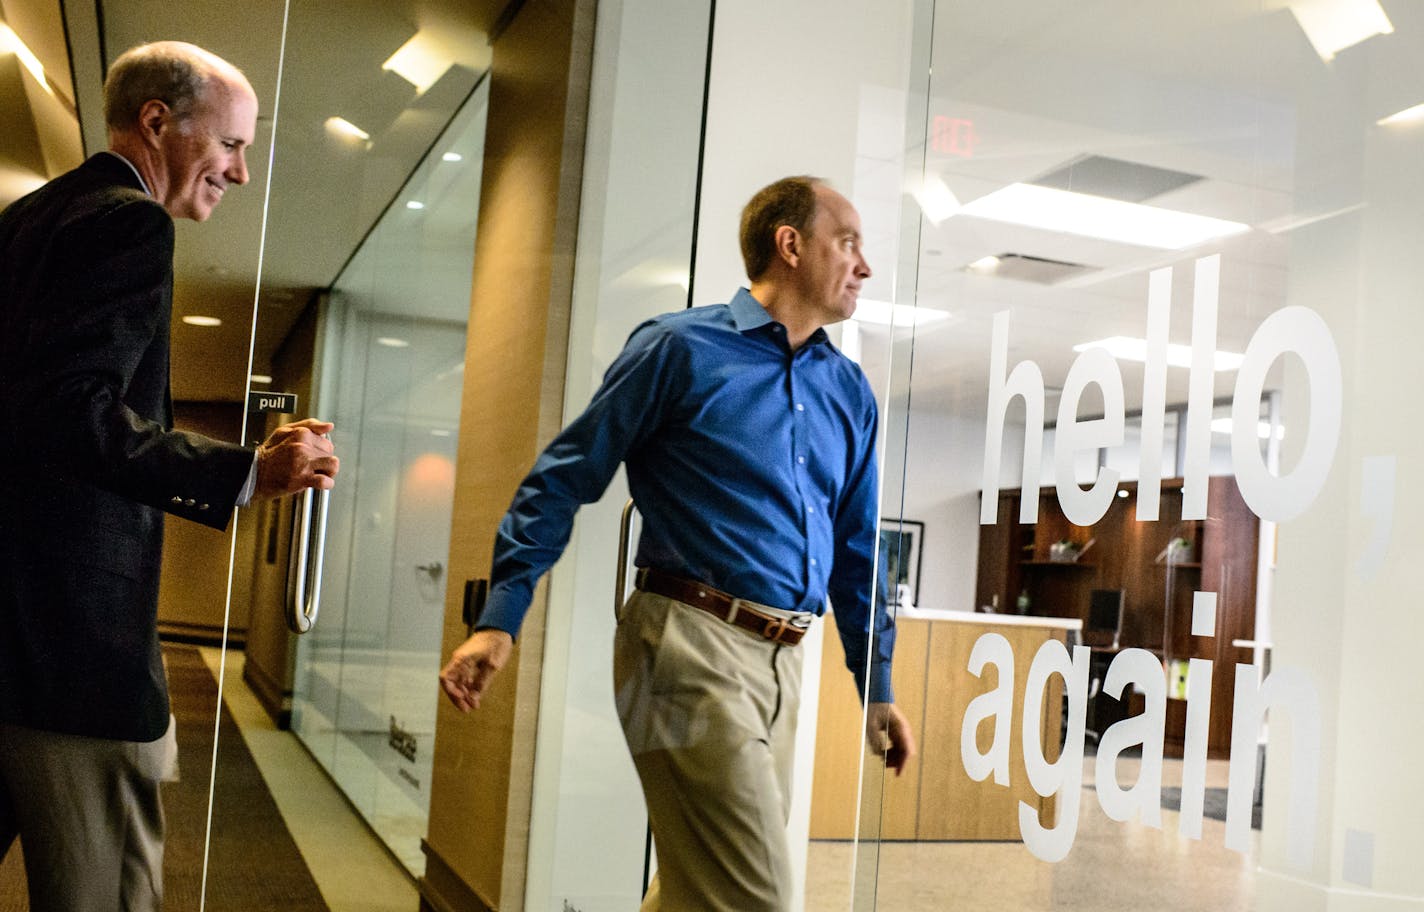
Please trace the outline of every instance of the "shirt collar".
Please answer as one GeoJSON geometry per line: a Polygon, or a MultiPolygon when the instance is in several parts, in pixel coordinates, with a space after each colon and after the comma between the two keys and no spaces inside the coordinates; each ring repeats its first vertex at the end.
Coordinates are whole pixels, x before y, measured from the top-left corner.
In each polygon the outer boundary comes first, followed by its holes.
{"type": "Polygon", "coordinates": [[[137,179],[141,188],[146,195],[152,197],[152,193],[141,175],[135,165],[122,154],[109,150],[103,150],[108,154],[118,159],[128,166],[137,179]]]}
{"type": "MultiPolygon", "coordinates": [[[[746,288],[742,286],[729,304],[731,310],[735,327],[739,332],[744,333],[769,325],[775,322],[763,306],[746,288]]],[[[807,339],[807,344],[829,343],[829,337],[823,328],[819,328],[807,339]]]]}

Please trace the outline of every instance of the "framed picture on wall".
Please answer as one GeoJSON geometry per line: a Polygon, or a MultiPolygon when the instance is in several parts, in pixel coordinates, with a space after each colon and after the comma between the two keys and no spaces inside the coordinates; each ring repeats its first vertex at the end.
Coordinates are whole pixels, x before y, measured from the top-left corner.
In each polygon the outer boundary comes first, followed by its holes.
{"type": "Polygon", "coordinates": [[[917,604],[923,543],[924,522],[895,518],[882,518],[880,526],[880,547],[886,558],[888,569],[887,587],[890,604],[894,606],[917,604]]]}

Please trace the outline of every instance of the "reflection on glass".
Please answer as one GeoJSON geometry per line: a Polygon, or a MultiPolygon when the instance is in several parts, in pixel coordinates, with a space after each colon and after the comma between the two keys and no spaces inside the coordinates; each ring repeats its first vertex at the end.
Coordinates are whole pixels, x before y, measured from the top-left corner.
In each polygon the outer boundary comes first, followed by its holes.
{"type": "MultiPolygon", "coordinates": [[[[925,517],[926,567],[975,582],[976,594],[947,607],[980,610],[947,630],[930,617],[901,616],[902,637],[929,625],[924,749],[914,837],[888,842],[898,782],[886,782],[875,894],[855,907],[1047,909],[1079,904],[1101,909],[1358,908],[1424,896],[1414,867],[1397,863],[1419,846],[1396,801],[1359,785],[1385,758],[1416,753],[1418,739],[1364,696],[1375,682],[1409,690],[1407,673],[1365,658],[1417,627],[1376,604],[1399,599],[1361,581],[1383,579],[1394,462],[1343,463],[1353,412],[1398,422],[1374,401],[1407,370],[1393,337],[1419,324],[1383,302],[1419,277],[1413,262],[1389,259],[1417,196],[1398,179],[1421,139],[1392,115],[1419,103],[1403,89],[1377,97],[1380,85],[1415,81],[1406,41],[1419,22],[1374,2],[1287,3],[1291,16],[1251,3],[1171,9],[1112,3],[1065,18],[1054,4],[1022,0],[993,8],[935,1],[932,64],[916,71],[927,81],[924,166],[907,182],[922,213],[913,293],[952,309],[965,344],[918,332],[906,423],[904,516],[925,517]],[[957,823],[1003,824],[1005,843],[931,838],[945,796],[967,782],[977,790],[953,809],[957,823]],[[937,507],[958,490],[943,445],[965,423],[962,472],[981,482],[984,516],[937,507]],[[1088,624],[1095,593],[1122,593],[1121,618],[1105,641],[1088,624]],[[1055,621],[1068,627],[1061,644],[1011,646],[1007,632],[1055,621]],[[934,710],[939,656],[972,706],[934,710]],[[1359,513],[1368,515],[1369,560],[1348,559],[1359,513]],[[1167,239],[1172,221],[1231,229],[1167,239]],[[1340,385],[1358,356],[1375,384],[1340,385]],[[1049,804],[992,805],[1024,787],[1049,804]],[[1057,478],[1055,452],[1070,448],[1071,479],[1057,478]],[[1025,421],[1024,401],[1044,404],[1047,422],[1025,421]],[[1382,354],[1348,346],[1358,333],[1370,336],[1382,354]],[[940,634],[960,651],[935,652],[940,634]],[[1354,503],[1353,477],[1369,489],[1354,503]],[[1371,720],[1351,723],[1344,704],[1371,720]]],[[[1382,450],[1405,448],[1397,425],[1370,435],[1382,450]]],[[[1386,791],[1417,791],[1410,780],[1391,779],[1386,791]]]]}
{"type": "Polygon", "coordinates": [[[358,481],[333,502],[327,565],[327,590],[321,624],[299,642],[292,727],[363,817],[413,875],[421,871],[420,839],[425,836],[437,695],[431,683],[438,668],[447,579],[443,566],[447,560],[475,214],[478,208],[485,93],[480,91],[466,104],[435,151],[456,147],[476,152],[468,162],[451,163],[432,153],[403,190],[405,200],[430,199],[429,206],[390,208],[334,284],[326,304],[321,402],[337,425],[347,471],[358,481]]]}

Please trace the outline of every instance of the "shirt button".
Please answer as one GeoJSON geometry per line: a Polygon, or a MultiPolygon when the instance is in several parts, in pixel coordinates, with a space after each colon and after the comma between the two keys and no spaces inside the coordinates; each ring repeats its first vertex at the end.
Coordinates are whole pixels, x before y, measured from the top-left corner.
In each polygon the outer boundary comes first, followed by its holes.
{"type": "Polygon", "coordinates": [[[813,566],[817,566],[818,564],[818,560],[814,557],[810,559],[810,565],[813,566]]]}
{"type": "Polygon", "coordinates": [[[805,460],[806,461],[804,456],[798,456],[797,459],[798,464],[805,464],[805,460]]]}
{"type": "Polygon", "coordinates": [[[797,402],[795,406],[796,411],[800,412],[804,411],[804,404],[797,402]]]}
{"type": "Polygon", "coordinates": [[[807,508],[807,512],[813,515],[816,511],[814,506],[808,506],[807,508]]]}

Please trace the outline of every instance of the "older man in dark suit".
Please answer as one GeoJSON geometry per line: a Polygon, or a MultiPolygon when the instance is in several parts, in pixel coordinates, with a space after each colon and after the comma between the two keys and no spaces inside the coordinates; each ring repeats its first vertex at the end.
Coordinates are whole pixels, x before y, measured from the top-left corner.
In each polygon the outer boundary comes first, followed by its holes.
{"type": "Polygon", "coordinates": [[[0,856],[19,835],[26,859],[32,909],[70,912],[157,909],[161,903],[162,817],[157,784],[170,772],[176,749],[155,623],[164,513],[225,529],[235,506],[308,488],[330,488],[338,467],[323,421],[307,420],[280,428],[256,451],[173,429],[168,379],[175,216],[205,221],[230,185],[248,181],[244,152],[253,140],[258,101],[246,79],[232,65],[193,45],[165,41],[131,50],[115,61],[104,88],[111,147],[0,213],[0,856]]]}

